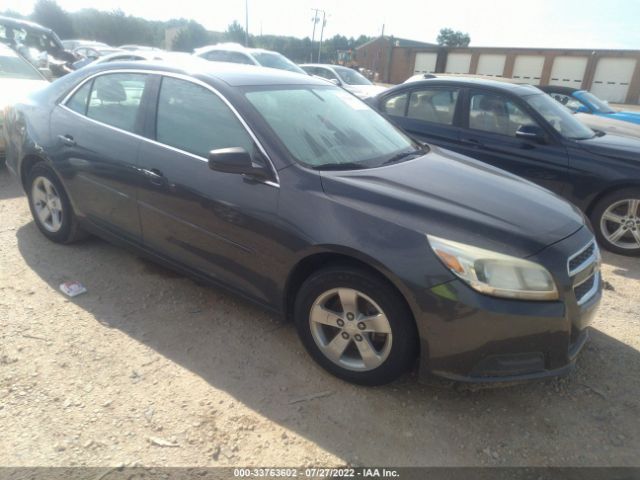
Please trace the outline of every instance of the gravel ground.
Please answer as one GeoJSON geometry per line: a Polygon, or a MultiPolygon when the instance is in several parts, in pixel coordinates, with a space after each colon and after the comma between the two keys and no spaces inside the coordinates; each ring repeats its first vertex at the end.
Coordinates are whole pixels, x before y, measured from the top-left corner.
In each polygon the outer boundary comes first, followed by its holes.
{"type": "Polygon", "coordinates": [[[542,466],[639,465],[640,437],[640,260],[605,254],[604,277],[609,284],[589,342],[582,353],[575,372],[564,378],[500,388],[473,390],[437,380],[423,386],[411,375],[387,387],[366,388],[349,385],[326,374],[305,354],[292,326],[222,291],[202,286],[95,238],[69,247],[51,244],[36,230],[20,187],[2,169],[0,183],[0,466],[111,466],[120,465],[171,466],[263,466],[393,465],[432,466],[519,465],[542,466]],[[58,291],[59,283],[78,279],[89,291],[71,300],[58,291]]]}

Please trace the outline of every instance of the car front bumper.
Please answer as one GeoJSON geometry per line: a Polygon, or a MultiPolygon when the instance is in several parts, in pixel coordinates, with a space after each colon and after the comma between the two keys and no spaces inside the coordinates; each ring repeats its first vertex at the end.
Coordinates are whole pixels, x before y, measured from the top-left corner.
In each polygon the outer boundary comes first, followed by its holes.
{"type": "Polygon", "coordinates": [[[420,366],[421,378],[431,374],[457,381],[474,382],[504,382],[540,378],[564,374],[573,368],[578,354],[588,338],[588,327],[595,315],[601,298],[602,282],[599,269],[599,255],[596,247],[594,256],[598,259],[577,274],[569,275],[568,259],[594,241],[591,233],[586,227],[572,236],[544,250],[530,259],[546,266],[553,274],[560,290],[560,300],[537,302],[495,298],[476,292],[460,279],[430,289],[429,294],[422,296],[422,314],[418,321],[421,347],[420,366]],[[592,286],[584,296],[580,286],[587,278],[592,286]]]}

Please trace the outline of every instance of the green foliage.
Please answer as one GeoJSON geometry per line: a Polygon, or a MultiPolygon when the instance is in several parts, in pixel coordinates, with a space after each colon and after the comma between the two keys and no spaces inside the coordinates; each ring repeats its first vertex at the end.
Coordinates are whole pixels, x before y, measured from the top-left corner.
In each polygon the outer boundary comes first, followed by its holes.
{"type": "Polygon", "coordinates": [[[36,0],[31,18],[36,22],[55,31],[61,39],[72,38],[74,33],[72,22],[68,14],[59,6],[55,0],[36,0]]]}
{"type": "Polygon", "coordinates": [[[227,29],[225,33],[225,37],[226,41],[231,42],[238,43],[244,45],[245,43],[245,30],[236,19],[227,27],[227,29]]]}
{"type": "Polygon", "coordinates": [[[209,44],[210,40],[209,32],[200,24],[194,21],[190,21],[187,25],[181,28],[174,39],[172,45],[172,50],[191,53],[196,48],[209,44]]]}
{"type": "Polygon", "coordinates": [[[459,31],[455,31],[449,28],[441,29],[437,38],[437,43],[442,46],[453,47],[467,47],[470,43],[470,36],[466,33],[459,31]]]}

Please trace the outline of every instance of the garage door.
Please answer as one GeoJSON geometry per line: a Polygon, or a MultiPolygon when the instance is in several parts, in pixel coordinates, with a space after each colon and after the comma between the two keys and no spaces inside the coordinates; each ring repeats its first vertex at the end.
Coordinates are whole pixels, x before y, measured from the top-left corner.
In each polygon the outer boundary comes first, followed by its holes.
{"type": "Polygon", "coordinates": [[[436,69],[437,53],[417,53],[416,56],[414,70],[414,74],[427,73],[434,73],[436,69]]]}
{"type": "Polygon", "coordinates": [[[625,103],[628,90],[637,62],[635,59],[623,58],[601,58],[597,64],[591,91],[595,95],[607,101],[618,103],[625,103]]]}
{"type": "Polygon", "coordinates": [[[518,55],[515,60],[512,78],[514,79],[515,83],[522,83],[534,85],[539,85],[544,64],[545,56],[525,55],[518,55]]]}
{"type": "Polygon", "coordinates": [[[503,75],[506,57],[506,55],[496,54],[482,54],[479,58],[478,65],[476,73],[479,75],[494,76],[500,77],[503,75]]]}
{"type": "Polygon", "coordinates": [[[449,53],[447,57],[447,62],[445,70],[446,73],[459,74],[468,74],[470,70],[471,57],[471,53],[449,53]]]}
{"type": "Polygon", "coordinates": [[[582,83],[588,61],[587,57],[579,57],[557,56],[553,63],[549,85],[567,86],[575,88],[580,88],[582,83]]]}

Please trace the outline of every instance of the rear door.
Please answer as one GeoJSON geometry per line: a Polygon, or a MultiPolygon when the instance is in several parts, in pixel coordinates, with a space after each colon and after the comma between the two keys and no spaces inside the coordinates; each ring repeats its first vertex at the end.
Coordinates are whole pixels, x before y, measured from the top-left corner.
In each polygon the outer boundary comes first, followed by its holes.
{"type": "Polygon", "coordinates": [[[87,81],[70,96],[67,101],[55,108],[51,117],[51,136],[57,144],[53,158],[58,170],[63,176],[75,209],[78,214],[87,218],[97,225],[118,235],[136,241],[141,239],[140,227],[135,198],[136,186],[139,176],[136,164],[144,118],[141,106],[149,75],[138,73],[109,73],[99,75],[87,81]]]}
{"type": "Polygon", "coordinates": [[[459,87],[428,86],[426,87],[419,87],[384,98],[380,106],[383,113],[415,139],[447,148],[457,145],[460,132],[455,123],[458,114],[459,87]]]}
{"type": "Polygon", "coordinates": [[[454,150],[518,175],[560,194],[564,189],[569,177],[568,155],[565,148],[550,137],[548,143],[540,144],[535,141],[516,137],[516,132],[521,125],[534,125],[544,129],[532,116],[525,105],[516,97],[500,93],[478,89],[473,89],[466,97],[463,122],[464,129],[461,134],[459,145],[454,146],[454,150]]]}

